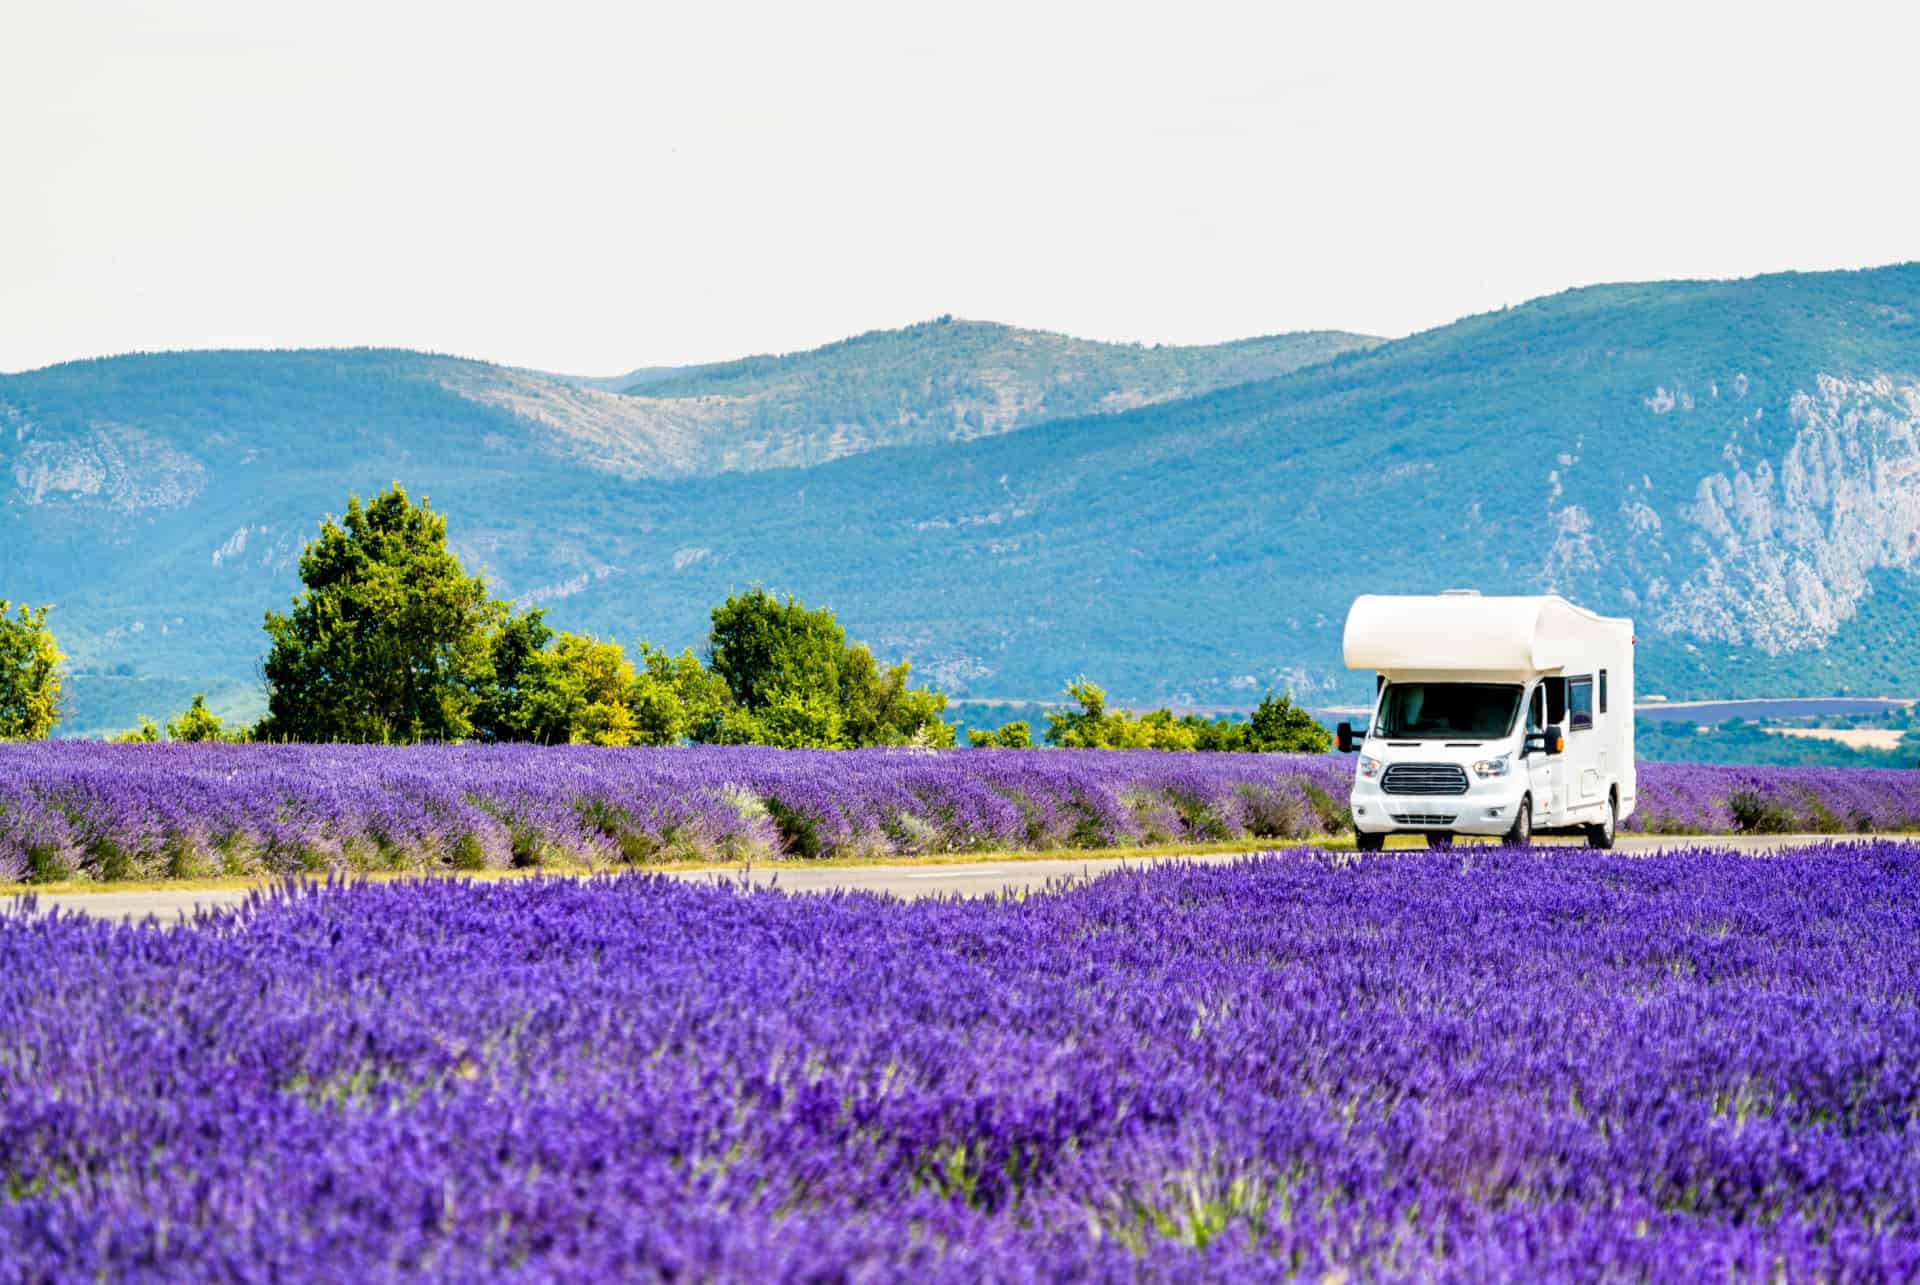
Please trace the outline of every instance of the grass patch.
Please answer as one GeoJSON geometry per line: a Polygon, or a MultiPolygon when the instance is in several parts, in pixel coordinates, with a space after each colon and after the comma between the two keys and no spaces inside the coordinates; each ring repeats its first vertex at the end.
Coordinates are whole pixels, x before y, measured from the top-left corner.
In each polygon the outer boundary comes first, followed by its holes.
{"type": "MultiPolygon", "coordinates": [[[[736,873],[750,865],[765,869],[826,869],[888,866],[913,867],[1053,861],[1173,859],[1185,856],[1247,854],[1297,847],[1353,848],[1351,836],[1319,837],[1280,844],[1271,839],[1175,843],[1097,848],[1064,847],[1041,850],[991,850],[888,857],[851,857],[718,863],[699,860],[661,860],[630,868],[633,872],[736,873]]],[[[285,877],[243,875],[164,879],[133,879],[109,882],[93,879],[70,879],[44,883],[0,883],[0,895],[124,892],[208,891],[272,887],[288,881],[285,877]]],[[[584,876],[607,872],[575,864],[540,868],[379,870],[351,873],[352,880],[376,881],[429,878],[504,880],[560,874],[584,876]]],[[[295,877],[294,883],[324,883],[325,876],[295,877]]]]}
{"type": "MultiPolygon", "coordinates": [[[[462,869],[441,867],[399,871],[377,870],[346,872],[353,881],[450,878],[489,881],[548,876],[586,876],[609,873],[738,873],[747,868],[805,870],[1014,864],[1044,861],[1170,860],[1182,857],[1249,854],[1311,847],[1332,851],[1354,851],[1351,833],[1290,839],[1250,838],[1211,842],[1173,842],[1120,846],[948,852],[909,856],[894,855],[714,862],[702,859],[654,860],[643,865],[610,868],[565,861],[540,867],[462,869]]],[[[288,876],[228,875],[110,881],[91,878],[70,878],[39,883],[0,882],[0,895],[234,890],[272,887],[286,882],[325,883],[326,874],[288,876]]],[[[1425,839],[1417,834],[1389,835],[1386,851],[1425,851],[1425,839]]],[[[1585,849],[1585,840],[1577,836],[1541,836],[1535,846],[1585,849]]],[[[1494,846],[1501,842],[1496,837],[1459,835],[1454,846],[1494,846]]],[[[1740,835],[1647,835],[1656,839],[1692,839],[1735,838],[1740,835]]],[[[1832,835],[1797,833],[1782,837],[1816,843],[1833,840],[1832,835]]],[[[1908,835],[1911,831],[1890,831],[1889,835],[1908,835]]]]}

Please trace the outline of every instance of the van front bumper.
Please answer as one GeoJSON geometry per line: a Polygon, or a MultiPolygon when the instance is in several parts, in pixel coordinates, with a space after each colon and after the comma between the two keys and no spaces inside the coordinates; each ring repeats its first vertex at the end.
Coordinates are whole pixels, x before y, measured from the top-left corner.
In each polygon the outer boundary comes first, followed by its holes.
{"type": "Polygon", "coordinates": [[[1522,779],[1512,777],[1487,781],[1474,780],[1466,794],[1425,796],[1384,793],[1376,781],[1358,780],[1349,799],[1356,830],[1364,833],[1429,832],[1500,836],[1510,831],[1527,788],[1522,779]]]}

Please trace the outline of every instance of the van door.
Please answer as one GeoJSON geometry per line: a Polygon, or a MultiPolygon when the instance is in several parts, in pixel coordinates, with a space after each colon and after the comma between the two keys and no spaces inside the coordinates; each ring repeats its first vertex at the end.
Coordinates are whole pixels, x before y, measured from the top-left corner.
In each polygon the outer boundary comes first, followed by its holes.
{"type": "Polygon", "coordinates": [[[1605,788],[1602,781],[1603,751],[1602,733],[1596,723],[1594,681],[1591,674],[1567,678],[1567,778],[1574,798],[1570,801],[1574,806],[1585,807],[1603,801],[1605,788]]]}
{"type": "MultiPolygon", "coordinates": [[[[1553,793],[1556,773],[1556,758],[1535,748],[1525,759],[1529,788],[1533,801],[1533,823],[1537,826],[1556,824],[1558,819],[1554,811],[1553,793]]],[[[1531,737],[1541,732],[1547,724],[1545,683],[1535,685],[1527,707],[1526,734],[1531,737]]]]}

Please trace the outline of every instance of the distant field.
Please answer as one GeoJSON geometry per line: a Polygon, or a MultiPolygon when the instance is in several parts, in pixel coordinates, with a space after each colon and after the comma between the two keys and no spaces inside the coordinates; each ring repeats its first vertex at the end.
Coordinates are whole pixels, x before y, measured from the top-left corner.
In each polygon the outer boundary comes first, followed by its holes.
{"type": "Polygon", "coordinates": [[[1688,721],[1700,724],[1712,724],[1732,719],[1791,718],[1840,714],[1876,714],[1914,706],[1915,698],[1885,697],[1811,697],[1807,698],[1769,698],[1641,703],[1635,706],[1636,717],[1643,721],[1688,721]]]}
{"type": "Polygon", "coordinates": [[[1791,738],[1834,742],[1855,749],[1881,749],[1890,750],[1899,748],[1905,732],[1896,728],[1797,728],[1764,728],[1767,734],[1791,738]]]}

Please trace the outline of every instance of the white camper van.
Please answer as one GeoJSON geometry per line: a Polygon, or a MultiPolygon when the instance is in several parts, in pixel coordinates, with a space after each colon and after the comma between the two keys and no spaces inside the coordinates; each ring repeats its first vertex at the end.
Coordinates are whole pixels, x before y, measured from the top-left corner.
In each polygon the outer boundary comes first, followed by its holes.
{"type": "Polygon", "coordinates": [[[1360,755],[1350,803],[1360,849],[1378,850],[1390,832],[1422,832],[1431,847],[1445,847],[1456,834],[1494,835],[1521,844],[1540,832],[1583,832],[1593,847],[1611,848],[1617,826],[1635,807],[1632,621],[1595,615],[1556,596],[1496,597],[1457,589],[1434,596],[1363,595],[1353,602],[1343,635],[1345,664],[1378,674],[1372,718],[1363,730],[1340,724],[1339,748],[1360,755]]]}

